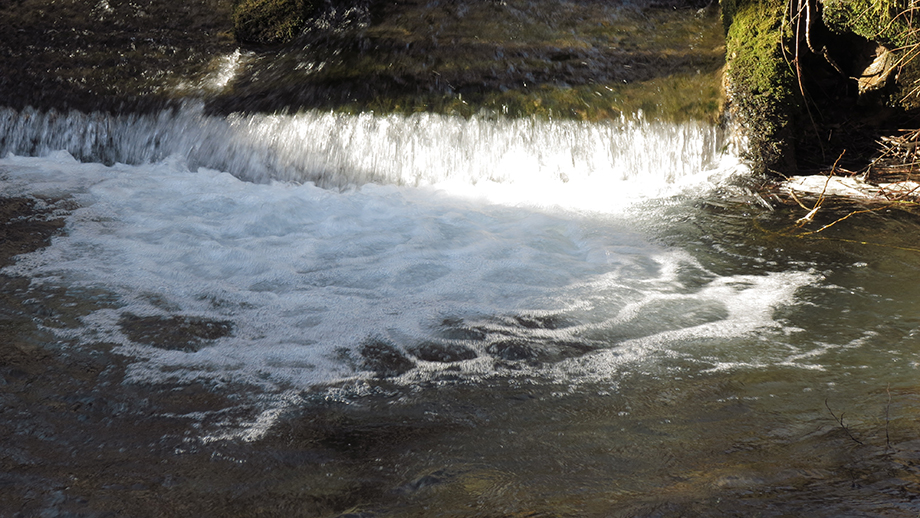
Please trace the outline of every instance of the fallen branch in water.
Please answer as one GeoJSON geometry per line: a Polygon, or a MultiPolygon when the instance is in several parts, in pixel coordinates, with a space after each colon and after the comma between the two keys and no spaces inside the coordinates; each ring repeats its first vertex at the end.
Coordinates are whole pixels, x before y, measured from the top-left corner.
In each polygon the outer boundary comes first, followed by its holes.
{"type": "Polygon", "coordinates": [[[841,217],[834,221],[823,226],[817,230],[806,232],[799,235],[806,235],[819,233],[826,229],[831,227],[842,221],[843,221],[855,215],[874,212],[888,208],[887,206],[884,206],[875,208],[853,211],[841,217]]]}
{"type": "Polygon", "coordinates": [[[886,387],[886,391],[888,398],[885,414],[885,422],[886,448],[886,452],[892,449],[890,439],[889,429],[890,421],[891,392],[890,391],[890,381],[886,387]]]}
{"type": "Polygon", "coordinates": [[[794,191],[790,189],[790,193],[795,201],[804,209],[809,211],[806,215],[796,221],[795,226],[800,227],[807,223],[813,221],[815,215],[819,210],[824,201],[828,185],[836,170],[839,162],[846,151],[844,150],[835,162],[831,170],[828,174],[823,188],[817,200],[814,205],[810,210],[795,196],[794,191]]]}
{"type": "Polygon", "coordinates": [[[864,443],[854,437],[847,426],[844,424],[843,419],[844,413],[838,418],[834,413],[829,406],[827,398],[825,401],[825,405],[833,418],[834,418],[845,432],[849,438],[863,447],[864,443]]]}

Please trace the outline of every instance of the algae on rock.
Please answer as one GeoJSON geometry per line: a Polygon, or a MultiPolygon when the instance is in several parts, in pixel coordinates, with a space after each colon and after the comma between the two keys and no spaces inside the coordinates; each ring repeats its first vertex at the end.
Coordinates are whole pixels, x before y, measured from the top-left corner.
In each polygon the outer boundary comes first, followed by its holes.
{"type": "Polygon", "coordinates": [[[842,157],[846,168],[857,171],[870,161],[880,135],[901,123],[912,109],[920,108],[918,82],[920,67],[915,57],[920,49],[918,34],[911,23],[913,8],[900,0],[721,0],[722,16],[726,32],[727,60],[726,79],[729,101],[729,114],[748,139],[748,153],[756,166],[792,175],[798,170],[821,171],[842,157]]]}
{"type": "Polygon", "coordinates": [[[723,24],[726,30],[726,80],[729,100],[728,113],[742,127],[749,141],[748,150],[754,163],[765,168],[793,168],[794,152],[793,126],[800,109],[800,103],[795,94],[795,75],[792,65],[784,55],[784,46],[790,36],[784,21],[786,2],[782,0],[721,0],[723,24]]]}
{"type": "MultiPolygon", "coordinates": [[[[694,0],[680,0],[671,7],[648,0],[630,3],[511,0],[500,2],[461,0],[427,2],[397,1],[328,0],[305,23],[286,46],[253,49],[253,57],[223,94],[211,100],[210,106],[221,112],[318,109],[351,112],[398,113],[433,112],[462,116],[494,116],[560,118],[594,121],[638,117],[673,121],[695,120],[718,121],[720,116],[720,75],[724,60],[724,39],[715,8],[703,8],[694,0]]],[[[240,6],[282,0],[241,0],[240,6]]],[[[236,37],[244,39],[240,28],[236,37]]]]}

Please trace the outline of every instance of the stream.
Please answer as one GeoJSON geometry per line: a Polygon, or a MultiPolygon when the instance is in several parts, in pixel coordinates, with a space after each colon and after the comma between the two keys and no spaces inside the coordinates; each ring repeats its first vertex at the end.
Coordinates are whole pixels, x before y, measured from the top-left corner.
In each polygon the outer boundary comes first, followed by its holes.
{"type": "MultiPolygon", "coordinates": [[[[858,213],[845,201],[830,200],[803,226],[804,209],[767,193],[739,155],[739,143],[712,112],[720,21],[704,8],[548,1],[399,3],[386,17],[359,10],[324,15],[386,48],[341,47],[341,33],[310,33],[285,49],[236,48],[223,37],[199,48],[174,36],[176,72],[147,52],[148,82],[102,91],[106,65],[85,76],[92,89],[42,78],[71,76],[59,66],[0,83],[0,172],[0,479],[0,516],[604,517],[609,516],[917,516],[920,511],[920,283],[920,218],[897,208],[858,213]],[[406,60],[396,77],[418,77],[419,58],[431,84],[400,90],[378,68],[335,85],[319,74],[375,59],[406,60]],[[484,55],[502,63],[502,74],[478,70],[484,55]],[[409,35],[439,27],[423,45],[409,35]],[[454,53],[463,72],[441,64],[454,53]],[[479,44],[466,37],[482,25],[479,44]],[[48,90],[34,95],[32,80],[48,90]]],[[[128,4],[102,2],[93,16],[146,23],[128,4]]]]}

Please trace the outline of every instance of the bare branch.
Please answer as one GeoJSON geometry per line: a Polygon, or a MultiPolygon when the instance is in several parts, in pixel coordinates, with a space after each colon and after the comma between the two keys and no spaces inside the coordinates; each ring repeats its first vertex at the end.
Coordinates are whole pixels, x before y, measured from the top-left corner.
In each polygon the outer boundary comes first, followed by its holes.
{"type": "Polygon", "coordinates": [[[843,414],[838,418],[834,413],[829,406],[827,398],[825,401],[825,405],[833,418],[834,418],[845,432],[849,438],[861,446],[865,444],[864,443],[855,438],[844,423],[843,420],[843,414]]]}

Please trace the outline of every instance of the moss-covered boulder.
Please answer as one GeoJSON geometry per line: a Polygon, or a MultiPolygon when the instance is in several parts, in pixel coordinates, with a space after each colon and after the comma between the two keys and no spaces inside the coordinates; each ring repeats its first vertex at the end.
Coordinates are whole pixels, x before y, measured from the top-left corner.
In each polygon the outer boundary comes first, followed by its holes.
{"type": "Polygon", "coordinates": [[[722,16],[726,34],[726,52],[727,56],[726,81],[729,100],[728,112],[748,140],[748,150],[754,163],[765,168],[794,169],[794,124],[800,110],[800,104],[795,94],[795,72],[785,49],[790,35],[784,20],[787,3],[782,0],[721,0],[722,16]]]}
{"type": "Polygon", "coordinates": [[[304,27],[310,16],[314,15],[321,5],[321,1],[317,0],[240,0],[234,4],[233,20],[235,37],[239,40],[248,43],[272,45],[286,42],[296,37],[304,27]]]}

